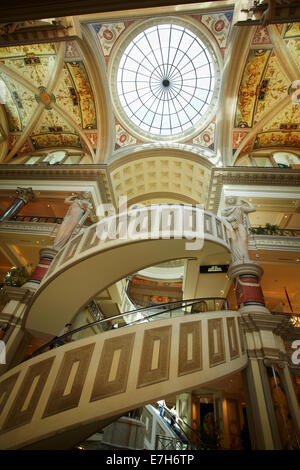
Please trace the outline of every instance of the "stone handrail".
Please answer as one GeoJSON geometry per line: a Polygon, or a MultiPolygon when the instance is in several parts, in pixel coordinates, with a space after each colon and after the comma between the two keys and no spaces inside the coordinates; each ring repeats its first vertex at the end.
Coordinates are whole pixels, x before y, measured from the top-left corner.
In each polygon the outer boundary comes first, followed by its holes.
{"type": "MultiPolygon", "coordinates": [[[[200,258],[204,260],[213,253],[215,263],[224,264],[224,259],[229,260],[230,246],[223,220],[207,211],[202,211],[204,224],[203,242],[204,246],[197,250],[188,248],[194,241],[178,236],[171,224],[170,238],[166,238],[163,226],[159,225],[155,238],[147,238],[148,232],[139,239],[126,239],[118,238],[101,240],[97,234],[97,224],[87,227],[71,239],[61,251],[56,255],[50,267],[26,312],[24,325],[27,329],[48,334],[55,336],[63,324],[70,322],[80,309],[90,299],[94,298],[97,293],[118,281],[135,272],[148,266],[155,265],[169,260],[181,258],[200,258]]],[[[196,226],[197,209],[193,208],[193,228],[196,226]]],[[[177,205],[180,209],[191,214],[191,207],[177,205]]],[[[121,215],[116,217],[117,226],[121,219],[121,215]]]]}
{"type": "Polygon", "coordinates": [[[165,397],[200,387],[242,370],[248,364],[239,323],[240,312],[235,311],[219,311],[184,316],[144,323],[110,331],[72,342],[44,353],[20,364],[0,377],[0,449],[69,449],[115,419],[131,410],[165,397]]]}

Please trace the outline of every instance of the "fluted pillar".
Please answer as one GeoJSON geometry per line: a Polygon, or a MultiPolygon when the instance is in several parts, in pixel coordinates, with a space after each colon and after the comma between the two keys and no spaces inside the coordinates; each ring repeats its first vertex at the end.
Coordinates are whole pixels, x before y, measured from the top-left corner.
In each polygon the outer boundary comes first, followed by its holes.
{"type": "Polygon", "coordinates": [[[34,199],[34,195],[32,189],[33,188],[24,188],[18,187],[16,191],[17,193],[17,197],[13,202],[0,217],[0,222],[11,219],[13,216],[17,215],[24,206],[34,199]]]}

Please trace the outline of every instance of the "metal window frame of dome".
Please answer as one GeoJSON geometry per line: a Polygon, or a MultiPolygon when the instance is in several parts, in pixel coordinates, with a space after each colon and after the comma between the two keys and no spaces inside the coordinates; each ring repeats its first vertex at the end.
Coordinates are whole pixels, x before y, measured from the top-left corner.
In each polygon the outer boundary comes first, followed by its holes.
{"type": "Polygon", "coordinates": [[[108,75],[113,104],[114,110],[117,118],[122,126],[136,138],[148,142],[180,142],[188,140],[196,136],[209,125],[216,113],[218,99],[219,95],[221,78],[222,58],[221,53],[216,41],[213,36],[204,25],[193,19],[188,17],[182,17],[167,16],[137,21],[126,30],[115,44],[108,64],[108,75]],[[196,35],[208,50],[211,56],[213,62],[215,83],[211,102],[208,109],[200,119],[200,120],[188,129],[180,133],[166,136],[158,134],[152,134],[143,130],[135,124],[127,115],[120,101],[117,84],[117,79],[120,61],[126,49],[133,39],[141,33],[149,28],[161,24],[173,24],[184,28],[196,35]]]}

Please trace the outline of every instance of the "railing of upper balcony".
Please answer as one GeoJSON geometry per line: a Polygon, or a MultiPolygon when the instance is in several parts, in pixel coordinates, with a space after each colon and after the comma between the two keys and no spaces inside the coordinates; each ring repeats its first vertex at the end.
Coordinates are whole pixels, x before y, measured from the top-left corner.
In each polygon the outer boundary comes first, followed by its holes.
{"type": "Polygon", "coordinates": [[[253,235],[258,235],[277,236],[298,237],[300,237],[300,230],[294,229],[269,228],[268,226],[263,227],[259,226],[260,227],[251,227],[250,232],[253,235]]]}
{"type": "MultiPolygon", "coordinates": [[[[202,438],[200,433],[195,430],[185,421],[181,418],[177,416],[165,405],[163,407],[163,413],[160,415],[164,418],[167,417],[167,423],[180,438],[180,444],[187,444],[187,447],[183,447],[183,449],[188,450],[222,450],[219,442],[220,435],[219,437],[216,432],[215,439],[217,443],[206,443],[202,438]]],[[[162,405],[158,402],[151,405],[158,410],[161,411],[162,405]]],[[[164,450],[179,450],[177,448],[173,449],[170,447],[164,450]]]]}
{"type": "Polygon", "coordinates": [[[46,223],[52,223],[61,224],[63,220],[63,218],[54,217],[34,216],[28,216],[30,215],[24,216],[16,215],[7,220],[8,221],[14,221],[27,222],[46,223]]]}
{"type": "Polygon", "coordinates": [[[124,327],[147,321],[151,321],[157,319],[162,319],[171,318],[188,314],[215,311],[215,309],[210,310],[209,307],[216,305],[218,301],[220,308],[217,310],[228,310],[228,304],[226,298],[199,298],[167,303],[154,306],[146,307],[116,315],[87,324],[73,330],[63,335],[54,338],[49,342],[39,348],[24,360],[27,360],[45,351],[72,341],[72,336],[90,328],[91,334],[92,335],[96,333],[91,329],[97,325],[118,321],[122,322],[121,324],[117,323],[113,323],[112,328],[124,327]],[[208,302],[211,301],[204,310],[203,305],[208,302]],[[129,319],[128,323],[123,322],[129,319]]]}

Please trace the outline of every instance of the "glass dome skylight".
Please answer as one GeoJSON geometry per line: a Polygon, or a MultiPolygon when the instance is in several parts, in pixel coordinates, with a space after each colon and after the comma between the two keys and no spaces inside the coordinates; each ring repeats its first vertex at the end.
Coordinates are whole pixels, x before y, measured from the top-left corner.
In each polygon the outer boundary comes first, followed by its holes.
{"type": "Polygon", "coordinates": [[[126,115],[135,126],[142,131],[157,137],[172,137],[191,129],[207,112],[212,101],[215,83],[214,70],[214,65],[211,53],[201,39],[188,29],[177,24],[159,24],[146,29],[133,38],[125,50],[120,61],[117,74],[117,91],[119,100],[126,115]]]}

